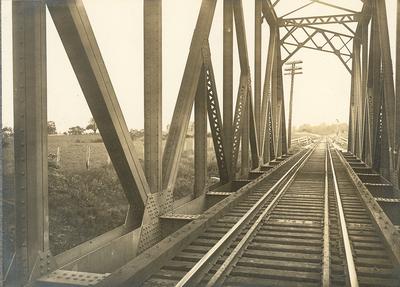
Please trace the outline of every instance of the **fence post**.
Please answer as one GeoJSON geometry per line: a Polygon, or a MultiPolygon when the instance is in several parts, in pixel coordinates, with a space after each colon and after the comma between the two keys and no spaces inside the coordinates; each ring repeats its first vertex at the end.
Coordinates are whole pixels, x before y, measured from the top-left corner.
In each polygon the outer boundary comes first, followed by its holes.
{"type": "Polygon", "coordinates": [[[87,146],[86,157],[86,169],[89,170],[90,166],[90,159],[91,153],[91,149],[90,145],[87,146]]]}
{"type": "Polygon", "coordinates": [[[56,158],[56,167],[59,168],[60,166],[61,153],[60,152],[60,148],[58,145],[57,149],[56,158]]]}

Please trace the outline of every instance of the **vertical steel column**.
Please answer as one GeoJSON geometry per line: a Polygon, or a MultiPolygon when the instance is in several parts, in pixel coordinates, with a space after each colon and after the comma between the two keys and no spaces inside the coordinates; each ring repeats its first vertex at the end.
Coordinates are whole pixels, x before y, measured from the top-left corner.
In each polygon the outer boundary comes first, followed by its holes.
{"type": "Polygon", "coordinates": [[[224,144],[226,160],[228,165],[228,170],[232,180],[235,176],[235,172],[232,171],[232,151],[233,129],[233,11],[232,0],[224,0],[223,5],[223,118],[224,140],[224,144]]]}
{"type": "Polygon", "coordinates": [[[382,59],[383,82],[384,88],[384,101],[385,105],[384,109],[386,114],[385,116],[386,120],[385,124],[387,128],[387,132],[389,149],[389,160],[390,170],[391,176],[394,176],[393,171],[393,158],[398,155],[395,147],[394,141],[396,132],[394,128],[395,118],[395,95],[393,77],[393,70],[390,47],[390,46],[387,17],[385,1],[376,1],[377,13],[378,17],[379,35],[382,59]]]}
{"type": "Polygon", "coordinates": [[[278,152],[278,147],[280,139],[279,130],[278,125],[279,127],[279,113],[280,109],[277,108],[279,103],[278,98],[278,71],[281,67],[281,63],[278,57],[278,51],[280,48],[280,39],[278,29],[278,27],[273,27],[275,38],[276,36],[275,47],[273,57],[272,85],[271,96],[271,104],[272,120],[274,139],[273,143],[274,149],[274,158],[279,157],[278,152]]]}
{"type": "Polygon", "coordinates": [[[259,147],[261,143],[261,132],[262,128],[261,115],[261,61],[261,52],[262,30],[261,32],[262,26],[262,0],[255,0],[255,35],[254,58],[254,115],[255,119],[256,131],[258,142],[259,147]]]}
{"type": "MultiPolygon", "coordinates": [[[[277,68],[276,66],[277,72],[277,85],[276,89],[277,95],[277,124],[278,122],[277,130],[278,128],[277,137],[277,147],[276,151],[277,157],[280,157],[287,152],[286,134],[285,115],[284,108],[283,85],[282,67],[282,63],[281,52],[280,42],[278,41],[278,45],[276,53],[277,61],[276,59],[277,68]]],[[[278,29],[277,34],[278,40],[280,38],[278,29]]]]}
{"type": "MultiPolygon", "coordinates": [[[[3,134],[4,133],[0,132],[0,136],[2,143],[0,146],[0,185],[1,189],[0,194],[0,267],[0,287],[3,287],[3,268],[5,268],[5,264],[3,256],[3,237],[4,239],[3,232],[3,191],[4,193],[3,184],[3,134]]],[[[0,25],[0,127],[3,128],[2,117],[2,112],[3,108],[2,103],[2,85],[3,87],[2,76],[2,42],[1,23],[0,25]]],[[[0,5],[0,20],[1,22],[2,13],[1,2],[0,5]]]]}
{"type": "Polygon", "coordinates": [[[369,115],[371,124],[371,130],[372,146],[371,150],[372,156],[372,166],[375,170],[379,170],[379,161],[377,149],[378,149],[379,133],[379,122],[381,106],[381,96],[382,98],[381,89],[381,56],[379,40],[379,29],[377,21],[375,5],[372,2],[372,13],[370,39],[369,69],[368,76],[368,91],[370,100],[370,111],[369,115]]]}
{"type": "Polygon", "coordinates": [[[26,283],[31,278],[50,271],[49,250],[48,209],[47,164],[47,112],[46,67],[46,10],[44,0],[34,1],[13,1],[12,6],[13,32],[13,66],[14,88],[14,139],[15,161],[16,223],[16,275],[19,285],[26,283]]]}
{"type": "Polygon", "coordinates": [[[144,8],[144,125],[145,129],[144,142],[144,156],[145,172],[151,193],[162,191],[162,0],[147,0],[143,2],[144,8]]]}
{"type": "Polygon", "coordinates": [[[398,157],[396,159],[396,164],[397,172],[400,173],[400,0],[397,0],[397,15],[396,48],[396,114],[396,126],[395,124],[396,135],[395,140],[398,153],[398,157]]]}
{"type": "Polygon", "coordinates": [[[369,121],[368,112],[369,108],[368,97],[367,81],[368,77],[368,23],[364,23],[361,28],[362,38],[362,82],[361,86],[362,92],[362,140],[361,145],[362,143],[362,156],[364,161],[371,164],[371,140],[369,130],[369,121]]]}
{"type": "Polygon", "coordinates": [[[353,63],[352,78],[353,82],[354,104],[354,118],[353,118],[355,126],[354,135],[355,142],[354,143],[355,150],[354,151],[357,156],[361,158],[362,153],[361,148],[361,129],[362,131],[361,125],[362,121],[361,114],[361,107],[362,103],[361,94],[361,57],[360,53],[361,49],[361,41],[359,40],[360,34],[357,34],[353,41],[354,41],[353,54],[353,63]]]}
{"type": "Polygon", "coordinates": [[[349,117],[348,136],[348,145],[347,150],[350,152],[354,153],[354,137],[353,139],[354,133],[354,118],[353,114],[354,110],[354,82],[353,77],[354,79],[354,72],[353,74],[354,68],[354,60],[352,60],[352,68],[351,81],[349,110],[349,117]]]}
{"type": "Polygon", "coordinates": [[[352,62],[351,85],[350,94],[349,121],[348,144],[348,150],[353,153],[357,154],[358,136],[357,123],[358,125],[357,116],[357,79],[356,81],[357,75],[357,61],[359,48],[357,51],[358,44],[357,46],[357,38],[354,38],[353,43],[353,57],[352,62]]]}
{"type": "Polygon", "coordinates": [[[195,126],[194,143],[195,147],[194,158],[194,169],[195,173],[194,186],[194,193],[195,197],[199,197],[200,195],[204,194],[206,186],[207,174],[207,91],[205,73],[204,69],[202,69],[198,83],[194,107],[195,107],[194,116],[195,126]]]}

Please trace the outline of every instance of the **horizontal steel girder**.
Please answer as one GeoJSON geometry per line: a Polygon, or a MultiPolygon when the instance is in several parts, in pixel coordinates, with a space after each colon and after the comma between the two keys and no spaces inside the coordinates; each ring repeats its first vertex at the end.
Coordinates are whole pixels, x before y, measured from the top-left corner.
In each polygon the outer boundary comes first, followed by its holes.
{"type": "Polygon", "coordinates": [[[341,14],[339,15],[317,16],[313,17],[309,17],[289,18],[285,19],[283,18],[279,19],[278,23],[280,27],[287,26],[285,27],[292,26],[307,26],[311,25],[334,24],[340,24],[347,23],[358,22],[360,18],[360,14],[341,14]]]}

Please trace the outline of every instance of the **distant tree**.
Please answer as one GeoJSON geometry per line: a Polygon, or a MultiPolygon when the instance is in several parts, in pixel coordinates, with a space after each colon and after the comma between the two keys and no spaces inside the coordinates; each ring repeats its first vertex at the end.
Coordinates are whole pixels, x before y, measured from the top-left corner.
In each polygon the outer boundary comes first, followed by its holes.
{"type": "Polygon", "coordinates": [[[70,135],[82,135],[84,133],[85,129],[79,126],[77,126],[69,128],[68,133],[70,135]]]}
{"type": "Polygon", "coordinates": [[[322,135],[333,135],[338,133],[341,134],[346,134],[348,129],[348,127],[347,123],[339,123],[339,122],[335,124],[329,124],[323,123],[316,125],[304,124],[297,128],[296,131],[299,132],[304,132],[322,135]]]}
{"type": "Polygon", "coordinates": [[[1,136],[0,140],[2,147],[6,147],[10,145],[11,143],[9,139],[10,139],[13,134],[13,129],[10,127],[3,127],[1,130],[1,136]]]}
{"type": "Polygon", "coordinates": [[[87,124],[86,130],[92,130],[95,135],[97,132],[97,125],[94,119],[95,118],[91,118],[89,121],[88,126],[87,124]]]}
{"type": "Polygon", "coordinates": [[[144,130],[131,129],[129,132],[131,137],[133,140],[141,138],[144,136],[144,130]]]}
{"type": "Polygon", "coordinates": [[[47,130],[49,135],[56,134],[57,134],[56,125],[54,121],[48,121],[47,124],[47,130]]]}
{"type": "Polygon", "coordinates": [[[13,129],[10,127],[4,127],[3,126],[2,131],[3,136],[9,136],[13,135],[13,129]]]}

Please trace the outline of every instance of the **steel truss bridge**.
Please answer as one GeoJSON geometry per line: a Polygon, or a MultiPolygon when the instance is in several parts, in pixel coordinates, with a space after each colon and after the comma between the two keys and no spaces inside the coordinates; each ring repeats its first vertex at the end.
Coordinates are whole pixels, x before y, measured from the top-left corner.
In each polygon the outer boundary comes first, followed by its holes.
{"type": "Polygon", "coordinates": [[[293,5],[293,11],[278,17],[276,12],[281,0],[255,0],[254,26],[255,30],[255,49],[254,76],[250,72],[243,7],[248,0],[223,0],[223,67],[223,105],[220,109],[208,40],[218,0],[202,0],[165,148],[162,148],[161,115],[162,87],[162,4],[162,0],[144,0],[144,112],[145,118],[144,165],[142,169],[82,0],[12,0],[14,101],[16,230],[15,254],[9,263],[2,255],[1,282],[4,286],[194,286],[198,285],[275,286],[399,286],[400,236],[399,156],[400,130],[400,43],[397,39],[396,80],[393,74],[385,0],[362,0],[362,10],[355,11],[326,0],[307,0],[303,6],[293,5]],[[124,225],[53,257],[49,248],[46,71],[46,6],[49,11],[117,173],[130,207],[124,225]],[[282,66],[302,47],[335,54],[351,75],[350,113],[347,151],[340,151],[330,139],[321,139],[292,154],[288,154],[283,91],[282,66]],[[195,121],[194,193],[179,201],[173,201],[173,191],[193,105],[195,121]],[[207,187],[207,117],[211,129],[220,182],[212,187],[207,187]],[[341,13],[311,17],[291,18],[291,14],[312,5],[334,7],[341,13]],[[235,37],[239,53],[240,79],[235,108],[233,99],[233,50],[235,37]],[[265,77],[262,81],[262,30],[267,25],[270,31],[265,77]],[[333,27],[342,27],[348,32],[338,31],[333,27]]]}

